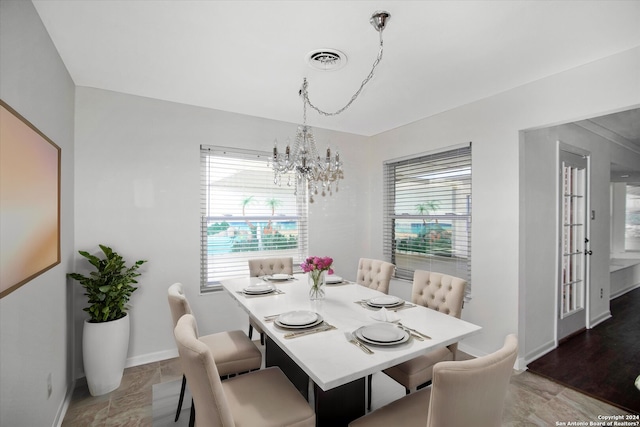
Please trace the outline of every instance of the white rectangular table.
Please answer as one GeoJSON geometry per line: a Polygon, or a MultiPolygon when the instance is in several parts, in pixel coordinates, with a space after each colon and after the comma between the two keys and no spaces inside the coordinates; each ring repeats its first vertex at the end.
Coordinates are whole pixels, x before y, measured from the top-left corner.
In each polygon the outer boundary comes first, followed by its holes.
{"type": "Polygon", "coordinates": [[[261,278],[240,278],[223,280],[222,285],[241,306],[256,319],[267,336],[266,361],[267,366],[279,365],[306,398],[309,377],[315,385],[316,398],[315,402],[318,425],[336,425],[343,424],[365,413],[365,378],[369,375],[431,351],[459,341],[480,331],[481,327],[427,308],[419,306],[396,311],[403,325],[414,328],[432,338],[422,341],[411,339],[406,343],[396,346],[382,347],[369,345],[375,354],[367,354],[346,340],[344,333],[377,322],[371,317],[376,313],[354,302],[383,295],[379,292],[356,284],[338,285],[326,285],[326,299],[319,301],[310,301],[308,294],[309,287],[306,275],[295,275],[295,280],[284,282],[272,282],[282,293],[265,296],[246,296],[241,293],[242,289],[258,282],[263,283],[261,278]],[[283,338],[286,332],[271,322],[264,321],[264,317],[294,310],[309,310],[319,313],[326,322],[337,329],[289,339],[283,338]],[[347,405],[345,398],[352,400],[347,405]]]}

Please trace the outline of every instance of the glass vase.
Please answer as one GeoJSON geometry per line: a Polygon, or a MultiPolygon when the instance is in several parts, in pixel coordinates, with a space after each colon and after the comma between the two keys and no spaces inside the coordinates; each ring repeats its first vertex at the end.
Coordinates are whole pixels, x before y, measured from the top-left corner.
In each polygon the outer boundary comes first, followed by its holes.
{"type": "Polygon", "coordinates": [[[309,296],[310,300],[320,300],[324,299],[325,295],[325,276],[326,270],[316,270],[308,273],[308,280],[310,288],[309,291],[309,296]]]}

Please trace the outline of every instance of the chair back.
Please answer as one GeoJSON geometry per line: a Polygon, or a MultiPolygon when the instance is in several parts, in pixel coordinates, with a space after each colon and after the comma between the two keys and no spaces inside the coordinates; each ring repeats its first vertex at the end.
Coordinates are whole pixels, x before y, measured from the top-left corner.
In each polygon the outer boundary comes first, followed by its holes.
{"type": "Polygon", "coordinates": [[[390,280],[395,270],[395,265],[384,261],[364,258],[360,258],[357,271],[356,282],[361,285],[377,290],[386,294],[388,294],[390,280]]]}
{"type": "Polygon", "coordinates": [[[188,314],[193,314],[190,307],[189,303],[183,291],[182,284],[180,283],[175,283],[168,288],[168,300],[172,316],[174,329],[177,325],[178,321],[183,315],[188,314]]]}
{"type": "Polygon", "coordinates": [[[412,288],[412,302],[444,313],[460,319],[466,283],[467,284],[466,280],[452,276],[439,273],[421,270],[415,270],[412,288]]]}
{"type": "Polygon", "coordinates": [[[293,257],[271,257],[273,258],[252,259],[248,260],[248,264],[250,273],[250,277],[258,277],[266,275],[279,274],[293,274],[293,257]]]}
{"type": "Polygon", "coordinates": [[[234,421],[222,385],[216,365],[209,347],[198,339],[196,320],[191,314],[186,314],[178,320],[174,335],[183,367],[195,405],[195,425],[202,426],[220,427],[234,426],[234,421]]]}
{"type": "Polygon", "coordinates": [[[427,427],[500,427],[507,389],[517,355],[518,347],[516,335],[508,335],[501,349],[491,354],[474,359],[462,361],[449,361],[437,363],[433,369],[432,386],[427,423],[427,427]]]}

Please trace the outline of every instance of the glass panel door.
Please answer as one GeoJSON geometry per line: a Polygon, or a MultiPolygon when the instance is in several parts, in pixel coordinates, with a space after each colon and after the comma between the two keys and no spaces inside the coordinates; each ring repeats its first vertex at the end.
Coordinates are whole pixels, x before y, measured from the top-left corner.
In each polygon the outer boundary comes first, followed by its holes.
{"type": "Polygon", "coordinates": [[[588,263],[586,257],[588,253],[587,223],[588,219],[587,212],[587,176],[588,158],[567,152],[560,151],[560,251],[558,322],[558,338],[561,339],[585,327],[586,321],[585,309],[587,273],[587,268],[588,263]]]}

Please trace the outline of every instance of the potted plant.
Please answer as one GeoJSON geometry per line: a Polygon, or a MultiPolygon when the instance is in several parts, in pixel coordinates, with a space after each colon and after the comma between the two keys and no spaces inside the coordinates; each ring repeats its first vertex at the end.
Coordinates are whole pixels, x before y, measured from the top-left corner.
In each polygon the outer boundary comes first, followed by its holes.
{"type": "Polygon", "coordinates": [[[99,245],[104,255],[104,259],[84,251],[78,251],[96,269],[87,276],[79,273],[69,273],[68,277],[76,280],[84,287],[89,305],[83,309],[91,317],[85,321],[83,331],[83,355],[84,369],[90,393],[94,396],[105,394],[119,387],[124,369],[128,349],[129,329],[128,302],[132,294],[138,288],[131,285],[137,284],[136,277],[141,275],[136,271],[147,260],[138,260],[131,266],[127,267],[124,258],[108,246],[99,245]]]}

